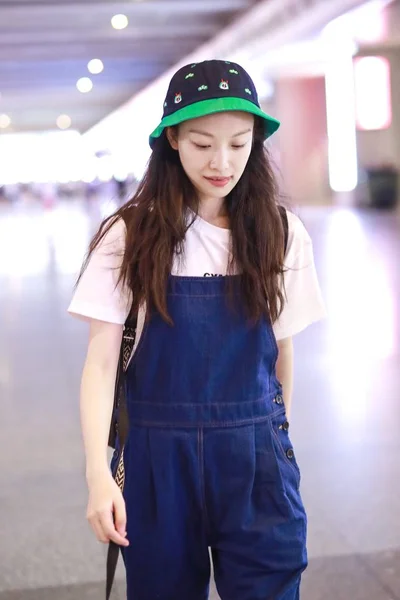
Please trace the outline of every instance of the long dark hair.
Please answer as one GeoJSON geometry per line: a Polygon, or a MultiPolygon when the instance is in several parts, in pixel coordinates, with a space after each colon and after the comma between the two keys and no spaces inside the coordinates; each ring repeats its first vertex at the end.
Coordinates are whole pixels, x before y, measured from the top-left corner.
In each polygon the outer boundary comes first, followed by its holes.
{"type": "MultiPolygon", "coordinates": [[[[183,254],[185,234],[194,220],[188,222],[188,207],[192,210],[195,219],[199,209],[199,203],[196,191],[181,165],[178,152],[173,150],[164,132],[156,142],[144,176],[133,197],[112,215],[104,220],[91,243],[77,282],[85,270],[92,254],[118,219],[123,219],[126,226],[125,250],[122,259],[117,285],[121,285],[131,290],[132,296],[131,315],[135,315],[140,304],[145,300],[148,316],[153,309],[157,310],[167,322],[172,323],[167,309],[166,288],[174,256],[183,254]]],[[[264,146],[263,121],[256,116],[251,153],[242,177],[226,199],[232,238],[232,251],[227,274],[240,273],[241,294],[250,319],[257,322],[263,315],[273,322],[279,317],[283,307],[282,281],[285,239],[277,186],[268,151],[264,146]]]]}

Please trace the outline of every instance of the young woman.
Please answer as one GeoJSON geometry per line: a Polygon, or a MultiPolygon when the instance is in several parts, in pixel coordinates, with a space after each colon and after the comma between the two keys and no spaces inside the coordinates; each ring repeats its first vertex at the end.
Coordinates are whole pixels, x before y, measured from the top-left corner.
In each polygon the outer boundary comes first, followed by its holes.
{"type": "Polygon", "coordinates": [[[150,137],[152,152],[148,169],[134,197],[103,224],[92,242],[69,311],[90,321],[90,340],[82,378],[81,411],[89,493],[88,518],[99,541],[121,545],[127,574],[128,600],[205,600],[208,596],[211,551],[217,589],[222,600],[297,600],[301,575],[306,566],[306,516],[299,491],[300,474],[287,432],[292,390],[292,336],[323,316],[324,310],[315,273],[311,240],[299,219],[278,206],[278,192],[263,141],[278,129],[279,122],[261,111],[251,77],[237,64],[215,60],[183,67],[172,78],[164,106],[163,121],[150,137]],[[125,376],[129,431],[125,446],[117,452],[110,469],[107,463],[107,445],[121,337],[127,316],[138,316],[135,349],[125,376]],[[115,482],[115,469],[123,464],[123,491],[115,482]]]}

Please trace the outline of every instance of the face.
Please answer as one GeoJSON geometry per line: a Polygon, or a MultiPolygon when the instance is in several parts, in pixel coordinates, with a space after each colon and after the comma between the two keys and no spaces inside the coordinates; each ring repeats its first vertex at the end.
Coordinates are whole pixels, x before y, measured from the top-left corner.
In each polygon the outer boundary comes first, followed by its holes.
{"type": "Polygon", "coordinates": [[[200,202],[210,199],[222,199],[228,195],[238,182],[243,173],[251,153],[253,136],[254,122],[253,115],[243,112],[234,111],[214,114],[185,122],[179,126],[178,131],[169,129],[167,135],[172,147],[178,151],[183,168],[199,194],[200,202]]]}

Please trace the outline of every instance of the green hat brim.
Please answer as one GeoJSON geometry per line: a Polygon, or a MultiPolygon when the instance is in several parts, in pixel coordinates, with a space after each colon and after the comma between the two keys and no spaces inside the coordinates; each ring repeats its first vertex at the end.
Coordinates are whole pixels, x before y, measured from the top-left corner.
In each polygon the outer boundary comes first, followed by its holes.
{"type": "Polygon", "coordinates": [[[264,112],[253,103],[245,99],[232,97],[223,98],[209,99],[196,102],[180,109],[170,115],[163,118],[159,125],[150,135],[149,142],[151,147],[156,139],[159,138],[166,127],[174,126],[186,121],[221,112],[232,111],[240,111],[250,113],[262,118],[265,124],[265,140],[276,132],[281,122],[264,112]]]}

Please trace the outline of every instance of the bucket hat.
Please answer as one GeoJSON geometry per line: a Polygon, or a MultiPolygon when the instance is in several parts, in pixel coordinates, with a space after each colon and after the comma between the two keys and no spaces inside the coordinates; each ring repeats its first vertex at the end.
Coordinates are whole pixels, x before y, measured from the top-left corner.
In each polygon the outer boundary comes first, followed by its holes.
{"type": "Polygon", "coordinates": [[[264,120],[265,139],[271,136],[280,126],[280,122],[263,111],[260,106],[256,88],[250,76],[243,67],[233,62],[221,60],[210,60],[187,65],[178,70],[172,78],[167,93],[164,103],[162,120],[158,126],[151,134],[149,140],[150,146],[153,147],[155,141],[162,134],[166,127],[177,125],[185,121],[220,112],[231,111],[242,111],[254,114],[264,120]]]}

